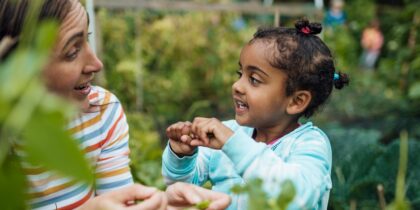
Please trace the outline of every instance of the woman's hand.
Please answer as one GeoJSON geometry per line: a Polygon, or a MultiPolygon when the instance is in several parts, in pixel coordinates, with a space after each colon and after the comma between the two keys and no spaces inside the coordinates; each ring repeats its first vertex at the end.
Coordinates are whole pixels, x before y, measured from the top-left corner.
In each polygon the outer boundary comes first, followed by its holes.
{"type": "Polygon", "coordinates": [[[78,210],[165,210],[167,207],[167,199],[166,194],[153,187],[148,187],[138,184],[133,184],[133,185],[112,191],[103,194],[93,198],[82,205],[78,210]],[[137,204],[138,200],[140,202],[137,204]]]}
{"type": "Polygon", "coordinates": [[[231,201],[230,197],[226,194],[209,190],[201,187],[190,184],[178,182],[172,185],[171,185],[166,189],[166,193],[168,201],[169,207],[168,205],[168,210],[173,210],[184,209],[190,207],[192,207],[201,202],[209,202],[209,206],[205,209],[210,210],[221,210],[227,208],[231,201]]]}

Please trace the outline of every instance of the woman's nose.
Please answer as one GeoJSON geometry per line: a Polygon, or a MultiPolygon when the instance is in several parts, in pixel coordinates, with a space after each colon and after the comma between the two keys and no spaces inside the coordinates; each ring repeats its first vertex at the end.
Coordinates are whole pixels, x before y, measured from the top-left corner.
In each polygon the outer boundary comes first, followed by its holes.
{"type": "Polygon", "coordinates": [[[87,48],[86,65],[84,71],[85,73],[89,73],[93,72],[94,73],[98,72],[103,68],[103,64],[102,62],[96,55],[93,51],[91,47],[87,44],[87,48]]]}

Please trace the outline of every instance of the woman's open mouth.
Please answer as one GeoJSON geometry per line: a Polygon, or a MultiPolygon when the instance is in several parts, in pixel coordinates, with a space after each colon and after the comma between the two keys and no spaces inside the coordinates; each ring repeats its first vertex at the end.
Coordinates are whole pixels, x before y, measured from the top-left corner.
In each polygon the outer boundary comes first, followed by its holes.
{"type": "Polygon", "coordinates": [[[89,94],[91,90],[91,86],[90,83],[86,83],[79,85],[74,88],[74,90],[75,90],[81,94],[86,95],[88,95],[89,94]]]}

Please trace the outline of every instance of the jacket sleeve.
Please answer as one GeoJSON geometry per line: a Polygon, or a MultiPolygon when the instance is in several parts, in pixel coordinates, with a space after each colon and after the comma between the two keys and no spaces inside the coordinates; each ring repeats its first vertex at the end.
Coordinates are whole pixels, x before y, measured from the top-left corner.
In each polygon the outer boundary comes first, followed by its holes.
{"type": "Polygon", "coordinates": [[[296,138],[290,149],[290,153],[286,158],[282,158],[271,149],[266,144],[257,142],[240,130],[237,130],[231,138],[227,141],[222,150],[233,162],[238,173],[246,180],[254,178],[259,178],[264,180],[264,190],[271,196],[276,196],[281,192],[280,185],[284,180],[291,180],[296,188],[296,194],[292,203],[288,208],[297,209],[311,209],[317,205],[321,198],[331,187],[330,173],[331,163],[331,149],[327,137],[316,131],[309,131],[310,133],[296,138]]]}
{"type": "Polygon", "coordinates": [[[211,155],[211,151],[206,148],[199,147],[193,155],[180,157],[175,154],[170,147],[169,143],[168,143],[163,153],[162,162],[162,174],[165,179],[165,183],[168,185],[172,184],[178,181],[190,183],[201,186],[209,179],[209,172],[208,168],[209,162],[211,155]]]}

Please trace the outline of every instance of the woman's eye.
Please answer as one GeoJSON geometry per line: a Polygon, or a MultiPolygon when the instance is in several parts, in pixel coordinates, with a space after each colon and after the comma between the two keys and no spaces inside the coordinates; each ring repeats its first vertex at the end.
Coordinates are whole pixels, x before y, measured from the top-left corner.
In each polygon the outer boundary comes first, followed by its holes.
{"type": "Polygon", "coordinates": [[[81,48],[79,47],[75,47],[71,49],[66,55],[66,59],[70,60],[74,60],[77,56],[81,48]]]}

